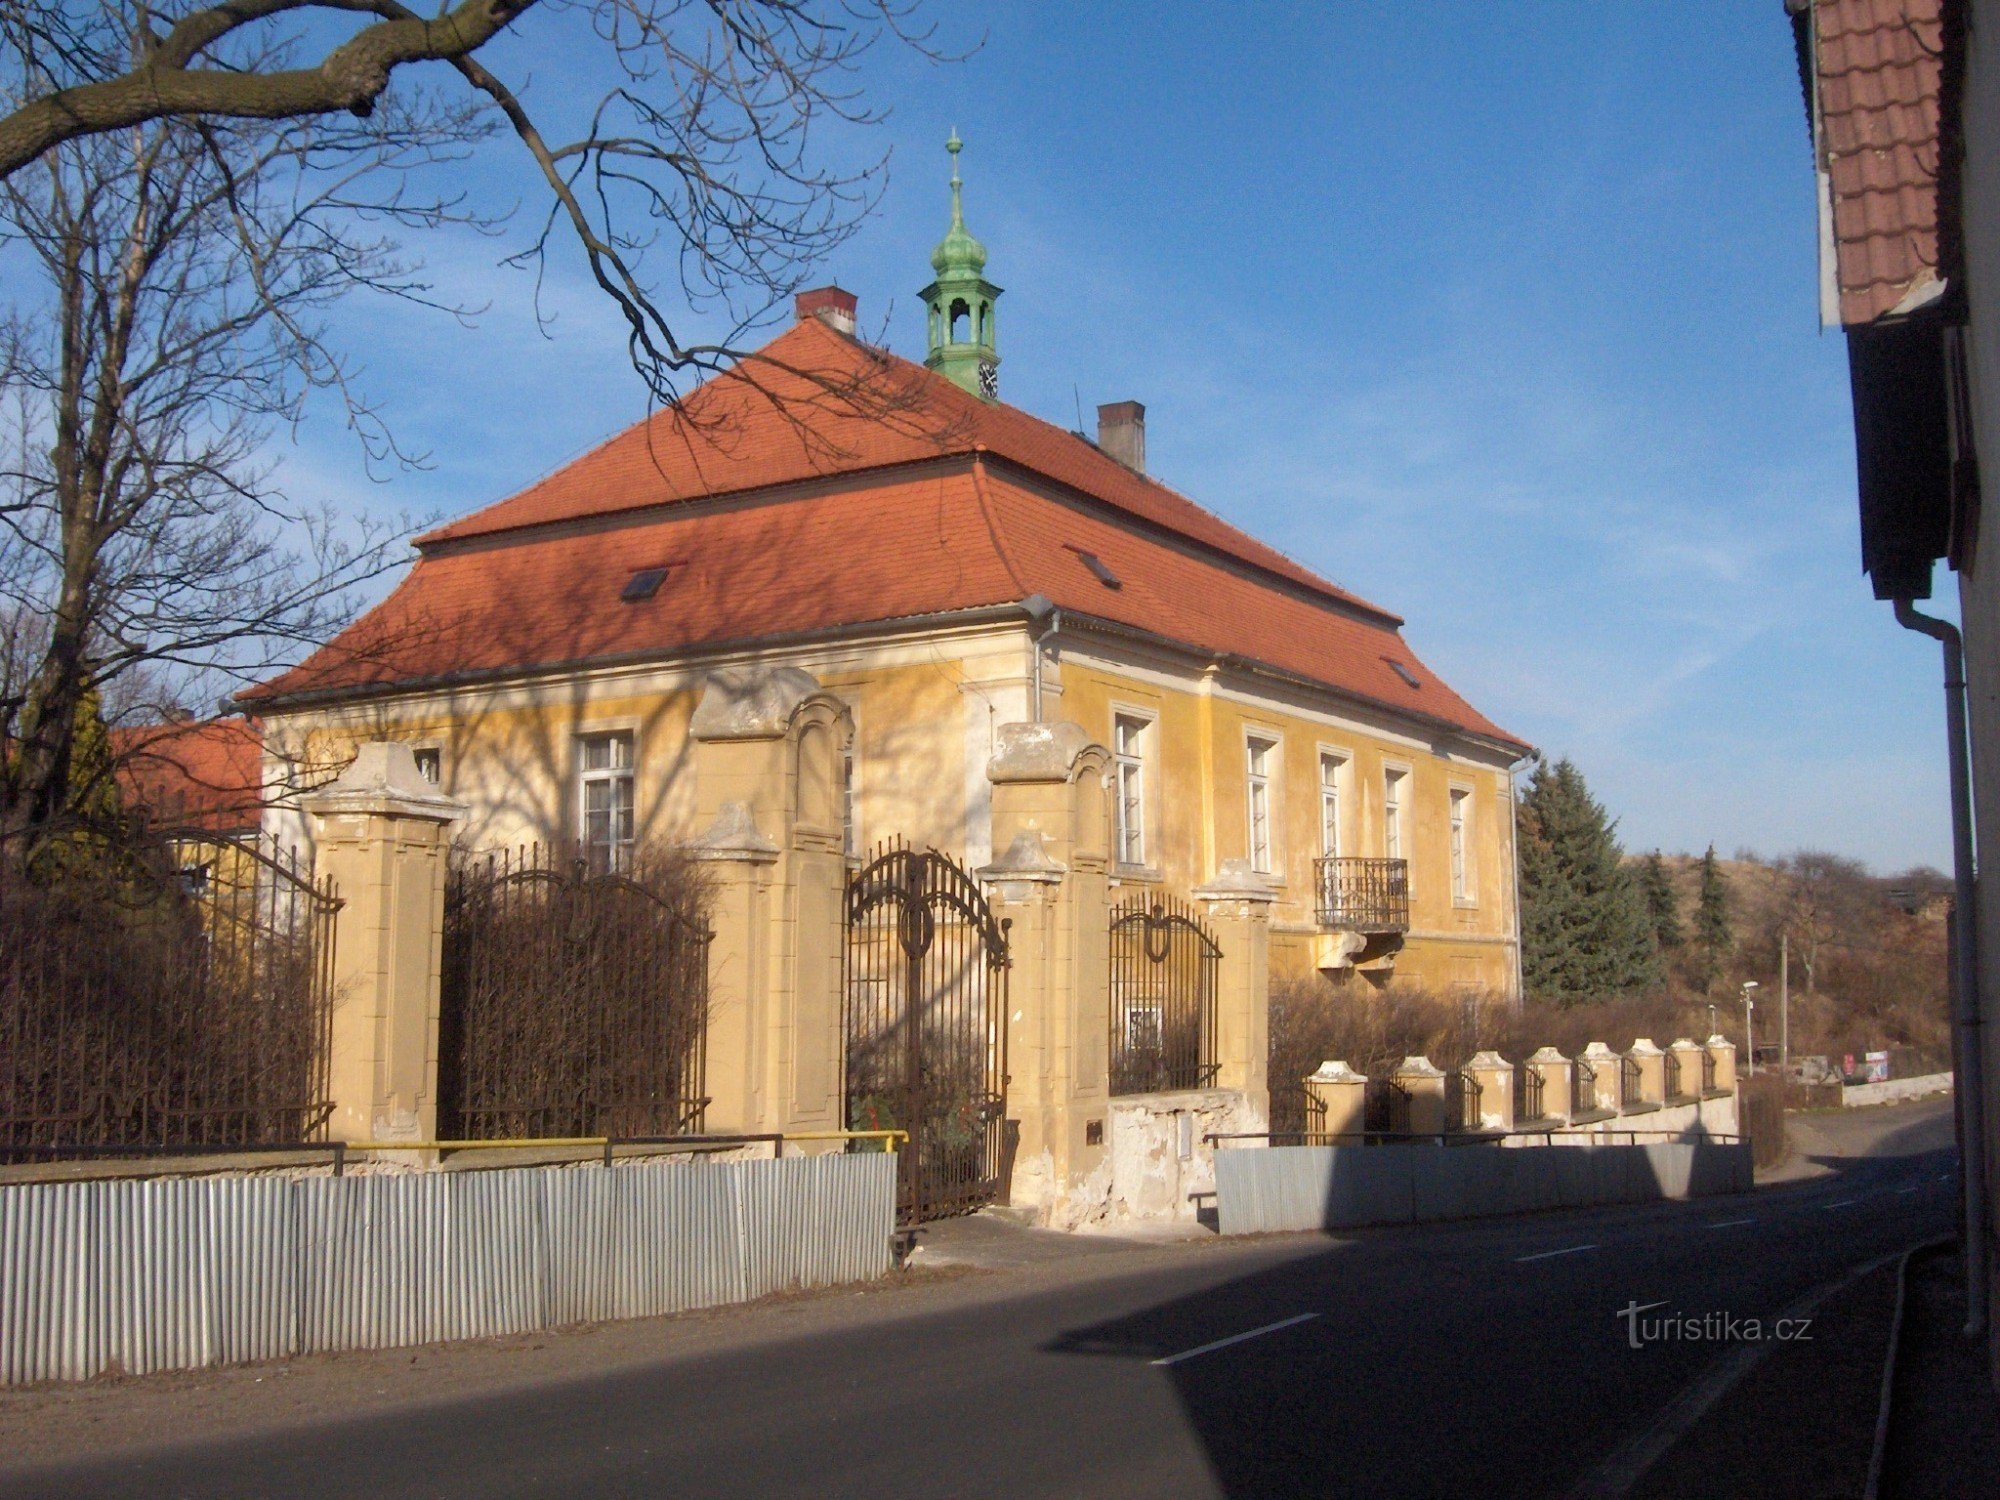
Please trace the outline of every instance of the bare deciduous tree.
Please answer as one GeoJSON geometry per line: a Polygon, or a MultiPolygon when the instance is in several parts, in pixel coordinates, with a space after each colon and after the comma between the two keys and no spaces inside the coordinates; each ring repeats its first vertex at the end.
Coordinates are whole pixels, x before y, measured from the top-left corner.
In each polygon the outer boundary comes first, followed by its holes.
{"type": "Polygon", "coordinates": [[[1824,949],[1856,941],[1865,927],[1871,925],[1882,904],[1875,883],[1862,862],[1823,851],[1802,850],[1779,863],[1782,897],[1781,922],[1804,969],[1807,995],[1818,991],[1824,949]]]}
{"type": "Polygon", "coordinates": [[[9,267],[38,282],[42,295],[13,306],[0,330],[0,373],[14,418],[0,444],[0,639],[6,643],[0,726],[8,751],[0,781],[0,827],[44,827],[81,800],[71,774],[79,711],[94,701],[134,698],[137,685],[199,703],[319,641],[349,618],[354,586],[399,561],[405,527],[352,518],[286,496],[274,485],[264,447],[272,425],[296,419],[309,391],[335,391],[370,454],[396,457],[393,440],[324,333],[327,309],[355,288],[430,302],[387,234],[456,217],[455,203],[417,191],[422,169],[476,141],[483,127],[473,112],[440,103],[385,102],[371,117],[302,121],[162,121],[64,143],[0,185],[9,267]]]}
{"type": "Polygon", "coordinates": [[[373,117],[404,87],[450,84],[505,124],[548,197],[537,235],[519,258],[539,267],[558,229],[573,235],[595,282],[624,315],[632,360],[658,399],[673,400],[684,374],[723,368],[735,359],[734,336],[709,343],[683,339],[643,264],[649,249],[672,259],[686,300],[719,302],[735,315],[737,329],[794,290],[818,260],[850,234],[874,199],[882,160],[847,169],[821,165],[810,139],[820,122],[865,123],[877,118],[854,83],[858,60],[886,34],[933,56],[929,31],[914,25],[915,0],[466,0],[424,16],[397,0],[6,0],[0,7],[0,175],[12,175],[61,144],[164,120],[329,120],[373,117]],[[530,112],[525,82],[507,77],[495,44],[511,37],[533,44],[533,55],[596,70],[601,83],[582,107],[560,94],[547,111],[530,112]]]}

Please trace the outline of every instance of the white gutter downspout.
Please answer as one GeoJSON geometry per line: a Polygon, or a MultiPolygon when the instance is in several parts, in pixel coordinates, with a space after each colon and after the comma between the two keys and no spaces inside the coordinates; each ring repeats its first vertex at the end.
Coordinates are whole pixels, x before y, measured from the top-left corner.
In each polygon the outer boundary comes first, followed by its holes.
{"type": "Polygon", "coordinates": [[[1061,621],[1060,612],[1047,597],[1038,593],[1021,602],[1032,624],[1041,621],[1042,627],[1039,634],[1031,633],[1031,705],[1031,721],[1038,724],[1044,721],[1043,700],[1043,655],[1048,642],[1059,632],[1061,621]]]}
{"type": "Polygon", "coordinates": [[[1976,874],[1966,722],[1964,660],[1961,633],[1955,626],[1917,611],[1909,599],[1894,600],[1895,617],[1900,626],[1938,639],[1943,649],[1954,875],[1954,944],[1953,1003],[1957,1045],[1955,1089],[1960,1108],[1967,1307],[1966,1336],[1981,1334],[1987,1324],[1987,1231],[1984,1099],[1976,919],[1976,874]]]}

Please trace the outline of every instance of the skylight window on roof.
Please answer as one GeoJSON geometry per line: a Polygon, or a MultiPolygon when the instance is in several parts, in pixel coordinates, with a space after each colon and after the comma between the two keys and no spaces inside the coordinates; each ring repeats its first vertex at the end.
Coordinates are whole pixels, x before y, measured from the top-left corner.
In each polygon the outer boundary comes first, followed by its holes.
{"type": "Polygon", "coordinates": [[[1406,685],[1413,689],[1421,688],[1421,683],[1418,677],[1404,664],[1396,660],[1385,658],[1389,666],[1406,685]]]}
{"type": "Polygon", "coordinates": [[[1075,547],[1071,547],[1085,567],[1106,587],[1115,590],[1122,589],[1122,580],[1095,553],[1075,547]]]}
{"type": "Polygon", "coordinates": [[[620,596],[622,602],[631,603],[641,602],[650,599],[656,595],[667,577],[669,570],[668,566],[656,566],[639,569],[633,574],[624,587],[620,596]]]}

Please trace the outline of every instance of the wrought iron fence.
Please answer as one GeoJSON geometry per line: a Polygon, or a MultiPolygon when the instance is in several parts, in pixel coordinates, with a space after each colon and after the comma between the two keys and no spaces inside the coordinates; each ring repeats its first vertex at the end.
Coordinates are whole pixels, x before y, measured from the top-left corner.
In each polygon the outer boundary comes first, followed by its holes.
{"type": "Polygon", "coordinates": [[[1681,1055],[1676,1051],[1669,1050],[1665,1056],[1663,1074],[1664,1096],[1669,1099],[1677,1099],[1687,1097],[1684,1085],[1684,1072],[1681,1055]]]}
{"type": "Polygon", "coordinates": [[[1645,1101],[1642,1064],[1630,1057],[1621,1057],[1620,1062],[1620,1108],[1628,1110],[1645,1101]]]}
{"type": "Polygon", "coordinates": [[[1704,1094],[1715,1092],[1717,1076],[1716,1061],[1713,1054],[1704,1049],[1701,1058],[1702,1089],[1704,1094]]]}
{"type": "Polygon", "coordinates": [[[1484,1127],[1482,1104],[1484,1089],[1477,1077],[1468,1070],[1459,1070],[1446,1077],[1446,1119],[1451,1122],[1450,1128],[1462,1131],[1477,1131],[1484,1127]]]}
{"type": "Polygon", "coordinates": [[[76,832],[45,844],[26,862],[0,855],[0,1160],[10,1147],[205,1145],[271,1145],[301,1142],[318,1131],[330,1113],[327,1078],[337,897],[329,881],[315,881],[309,860],[266,839],[136,825],[111,834],[76,832]]]}
{"type": "Polygon", "coordinates": [[[1409,926],[1408,862],[1402,859],[1339,857],[1316,860],[1318,920],[1322,927],[1351,929],[1360,932],[1405,932],[1409,926]]]}
{"type": "Polygon", "coordinates": [[[702,1129],[710,931],[702,910],[702,893],[689,867],[662,853],[640,850],[628,874],[592,874],[584,860],[536,843],[507,851],[455,853],[447,879],[439,1047],[440,1137],[472,1139],[671,1134],[702,1129]]]}
{"type": "Polygon", "coordinates": [[[912,1140],[900,1157],[899,1212],[905,1224],[973,1210],[1001,1195],[1009,1173],[1005,1115],[1008,936],[973,879],[953,858],[935,849],[916,851],[893,839],[877,847],[874,857],[850,878],[847,891],[845,962],[845,1107],[849,1129],[906,1129],[912,1140]]]}
{"type": "Polygon", "coordinates": [[[1110,1091],[1114,1095],[1209,1087],[1214,1082],[1220,949],[1213,936],[1190,909],[1174,901],[1137,899],[1112,908],[1110,916],[1110,1091]]]}
{"type": "Polygon", "coordinates": [[[1600,1107],[1598,1099],[1598,1082],[1595,1066],[1580,1058],[1574,1062],[1571,1107],[1573,1116],[1597,1111],[1600,1107]]]}
{"type": "Polygon", "coordinates": [[[1410,1092],[1392,1078],[1369,1079],[1364,1091],[1363,1122],[1365,1132],[1407,1132],[1410,1127],[1410,1092]]]}
{"type": "Polygon", "coordinates": [[[1545,1111],[1545,1082],[1539,1070],[1524,1062],[1515,1071],[1515,1117],[1518,1123],[1542,1119],[1545,1111]]]}

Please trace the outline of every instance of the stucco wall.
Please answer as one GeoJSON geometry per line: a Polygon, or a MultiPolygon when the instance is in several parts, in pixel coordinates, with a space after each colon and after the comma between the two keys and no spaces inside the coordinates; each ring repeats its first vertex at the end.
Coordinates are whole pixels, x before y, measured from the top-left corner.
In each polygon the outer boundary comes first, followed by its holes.
{"type": "Polygon", "coordinates": [[[1222,860],[1248,855],[1247,739],[1253,732],[1275,738],[1273,968],[1279,978],[1313,973],[1311,935],[1317,931],[1314,863],[1322,854],[1319,771],[1323,751],[1345,756],[1341,819],[1341,854],[1380,858],[1384,853],[1385,772],[1391,765],[1409,772],[1403,799],[1403,852],[1411,868],[1411,930],[1392,972],[1399,983],[1511,993],[1515,980],[1512,780],[1500,755],[1471,747],[1441,747],[1358,707],[1286,702],[1274,696],[1252,701],[1136,665],[1124,668],[1072,649],[1061,665],[1060,696],[1050,709],[1109,744],[1118,712],[1134,712],[1154,718],[1148,768],[1147,870],[1120,872],[1128,886],[1156,880],[1166,889],[1184,891],[1207,880],[1222,860]],[[1450,792],[1455,786],[1472,792],[1467,844],[1470,899],[1453,900],[1449,852],[1450,792]]]}
{"type": "MultiPolygon", "coordinates": [[[[392,738],[439,750],[443,789],[467,805],[460,841],[481,848],[576,838],[576,756],[580,736],[626,730],[635,738],[635,829],[639,840],[680,841],[694,833],[695,789],[689,724],[706,672],[691,669],[583,676],[541,684],[404,695],[328,709],[274,716],[267,725],[267,754],[305,767],[307,779],[343,763],[363,739],[392,738]]],[[[850,704],[855,717],[858,829],[864,847],[891,834],[958,852],[967,850],[970,807],[965,765],[974,752],[984,779],[986,722],[1010,705],[987,708],[968,694],[968,656],[890,650],[875,658],[851,652],[786,657],[850,704]],[[983,743],[968,747],[968,719],[983,743]]],[[[1022,676],[1025,638],[1011,658],[1022,676]]]]}

